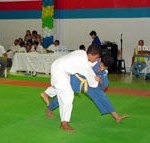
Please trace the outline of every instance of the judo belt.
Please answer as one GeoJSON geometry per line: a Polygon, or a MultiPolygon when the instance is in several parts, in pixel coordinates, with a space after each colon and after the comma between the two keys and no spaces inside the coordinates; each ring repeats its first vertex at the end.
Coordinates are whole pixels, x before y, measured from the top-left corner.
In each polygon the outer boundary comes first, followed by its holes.
{"type": "Polygon", "coordinates": [[[81,77],[77,74],[74,75],[79,79],[81,83],[80,84],[80,93],[83,87],[85,93],[86,91],[87,93],[88,88],[88,84],[87,80],[81,77]]]}

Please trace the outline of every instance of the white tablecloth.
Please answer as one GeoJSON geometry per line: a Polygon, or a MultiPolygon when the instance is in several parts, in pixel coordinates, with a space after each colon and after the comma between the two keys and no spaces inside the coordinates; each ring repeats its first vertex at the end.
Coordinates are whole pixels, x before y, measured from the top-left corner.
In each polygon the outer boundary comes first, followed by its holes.
{"type": "Polygon", "coordinates": [[[11,73],[19,71],[34,72],[36,72],[48,74],[50,73],[50,67],[53,61],[61,56],[65,55],[67,53],[58,53],[42,54],[37,53],[31,52],[33,53],[16,53],[13,58],[13,62],[12,66],[10,70],[11,73]]]}

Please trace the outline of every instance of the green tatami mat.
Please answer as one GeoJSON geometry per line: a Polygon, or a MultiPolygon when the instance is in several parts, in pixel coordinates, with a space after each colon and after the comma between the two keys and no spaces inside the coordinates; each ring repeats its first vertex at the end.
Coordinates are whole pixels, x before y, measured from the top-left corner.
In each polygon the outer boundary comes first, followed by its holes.
{"type": "Polygon", "coordinates": [[[35,81],[48,82],[50,81],[50,77],[49,76],[45,77],[39,76],[34,76],[36,77],[29,75],[15,75],[9,74],[7,78],[8,79],[22,80],[28,80],[35,81]]]}
{"type": "Polygon", "coordinates": [[[119,113],[128,113],[130,117],[117,124],[110,115],[101,116],[97,108],[85,95],[75,96],[74,104],[74,108],[72,113],[71,124],[76,130],[72,133],[65,132],[59,128],[60,126],[59,111],[57,108],[54,112],[56,119],[50,119],[45,116],[45,111],[46,107],[40,97],[40,93],[46,89],[42,88],[5,85],[0,85],[0,142],[3,143],[79,143],[131,143],[150,143],[150,116],[149,112],[150,106],[150,97],[130,96],[124,96],[109,94],[109,98],[111,102],[119,113]]]}
{"type": "Polygon", "coordinates": [[[134,88],[141,89],[150,90],[150,83],[127,83],[116,81],[110,81],[109,84],[110,87],[117,87],[130,88],[134,88]]]}

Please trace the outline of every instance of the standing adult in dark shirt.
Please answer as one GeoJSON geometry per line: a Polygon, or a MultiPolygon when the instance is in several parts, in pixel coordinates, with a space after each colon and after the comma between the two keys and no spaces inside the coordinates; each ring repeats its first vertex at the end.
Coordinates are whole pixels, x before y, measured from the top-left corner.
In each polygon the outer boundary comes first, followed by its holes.
{"type": "Polygon", "coordinates": [[[98,36],[97,35],[96,31],[91,31],[89,34],[93,40],[92,43],[92,45],[100,46],[101,44],[101,42],[98,36]]]}

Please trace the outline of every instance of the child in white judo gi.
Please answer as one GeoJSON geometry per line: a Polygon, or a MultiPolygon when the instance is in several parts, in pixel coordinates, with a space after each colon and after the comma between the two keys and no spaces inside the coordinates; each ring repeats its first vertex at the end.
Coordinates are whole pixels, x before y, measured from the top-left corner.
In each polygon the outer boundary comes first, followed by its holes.
{"type": "MultiPolygon", "coordinates": [[[[71,114],[73,106],[74,93],[71,86],[70,81],[70,75],[74,75],[74,74],[78,73],[84,76],[87,80],[90,87],[97,87],[99,82],[99,77],[96,77],[96,75],[92,69],[91,65],[90,65],[89,61],[93,63],[99,59],[100,55],[100,48],[94,45],[90,45],[87,50],[88,51],[78,50],[77,50],[59,58],[53,62],[53,63],[51,66],[51,83],[54,88],[55,88],[59,104],[59,109],[61,121],[61,128],[68,131],[73,131],[74,129],[75,128],[71,127],[69,123],[71,118],[71,114]]],[[[41,96],[44,97],[46,93],[42,93],[41,96]]]]}
{"type": "MultiPolygon", "coordinates": [[[[105,88],[109,87],[108,86],[108,78],[107,76],[108,70],[107,70],[109,66],[113,63],[113,60],[111,56],[107,56],[107,55],[103,57],[101,62],[96,64],[93,68],[94,71],[101,79],[98,87],[94,88],[88,86],[87,92],[87,96],[89,96],[95,104],[99,110],[102,115],[109,114],[111,114],[113,118],[114,118],[116,122],[120,122],[123,119],[129,116],[127,115],[119,115],[115,110],[112,105],[107,96],[104,92],[105,88]]],[[[82,92],[85,88],[83,87],[86,87],[84,83],[85,78],[83,76],[79,75],[78,76],[74,75],[75,76],[71,76],[71,84],[74,91],[74,92],[79,93],[82,89],[82,92]],[[83,85],[82,87],[79,85],[83,85]]],[[[55,116],[54,115],[52,111],[59,106],[58,103],[57,97],[56,97],[49,103],[49,99],[47,98],[46,100],[49,105],[47,111],[47,115],[51,117],[55,116]]],[[[49,88],[48,92],[46,89],[45,93],[48,95],[56,95],[55,89],[53,87],[49,87],[49,88]]]]}

